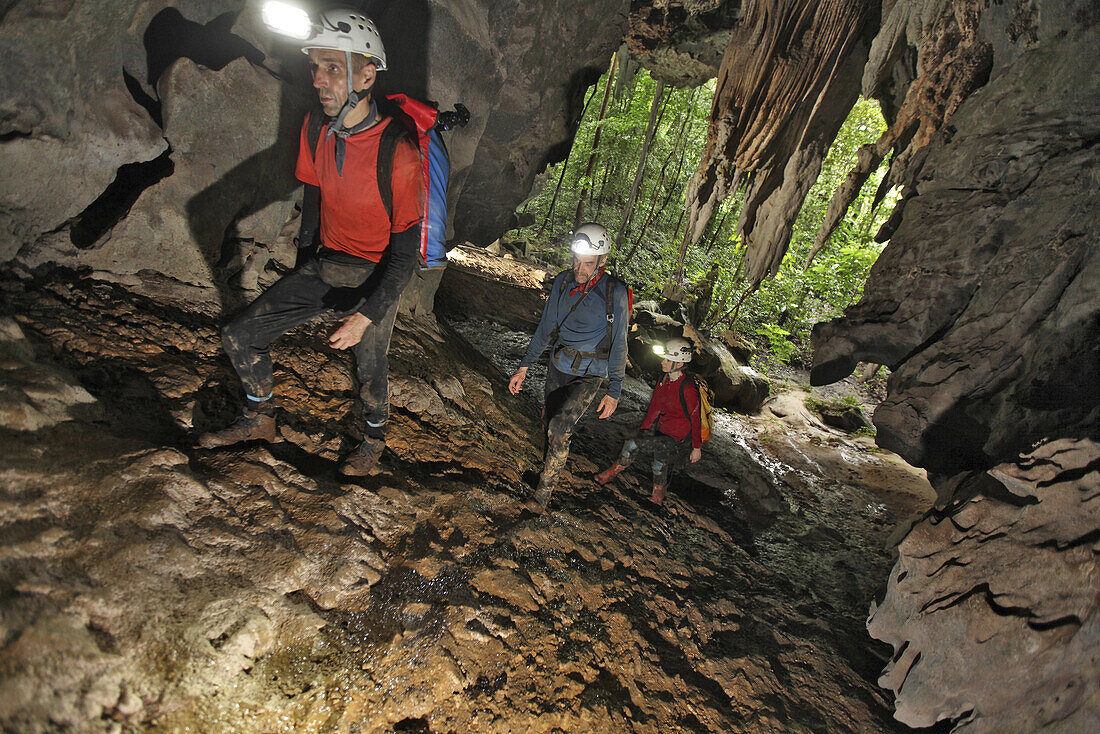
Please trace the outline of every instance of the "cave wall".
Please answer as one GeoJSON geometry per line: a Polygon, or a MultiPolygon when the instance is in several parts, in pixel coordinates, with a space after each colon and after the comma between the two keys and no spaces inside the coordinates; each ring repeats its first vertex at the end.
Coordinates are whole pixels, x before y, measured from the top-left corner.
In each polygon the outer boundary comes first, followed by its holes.
{"type": "MultiPolygon", "coordinates": [[[[14,72],[0,80],[0,166],[6,173],[0,185],[0,262],[25,268],[59,265],[81,268],[141,290],[182,297],[182,302],[230,301],[273,280],[291,260],[294,207],[300,191],[292,175],[298,125],[312,97],[304,55],[261,28],[257,2],[118,0],[95,4],[52,0],[15,0],[0,10],[0,48],[14,72]]],[[[380,80],[381,91],[406,91],[438,101],[444,110],[462,101],[473,113],[469,127],[447,134],[452,161],[451,200],[455,239],[495,240],[545,162],[568,150],[588,85],[597,79],[626,31],[627,0],[588,2],[361,2],[376,19],[386,43],[391,69],[380,80]]]]}
{"type": "MultiPolygon", "coordinates": [[[[848,375],[858,360],[890,365],[889,396],[874,415],[879,443],[929,471],[941,502],[904,537],[883,603],[872,610],[868,629],[895,648],[895,656],[879,682],[895,692],[898,719],[917,727],[950,720],[958,731],[1090,731],[1100,723],[1100,663],[1097,540],[1100,533],[1100,271],[1097,180],[1100,173],[1100,85],[1091,63],[1100,45],[1096,4],[1023,1],[1012,3],[909,3],[911,37],[925,41],[935,24],[915,20],[970,13],[975,58],[988,58],[988,75],[967,94],[951,95],[977,77],[945,74],[923,94],[924,116],[943,123],[926,130],[928,142],[896,164],[890,175],[904,186],[904,206],[857,306],[814,330],[815,384],[848,375]]],[[[925,70],[960,47],[955,44],[925,45],[925,70]]],[[[890,72],[895,80],[920,76],[918,67],[890,72]]],[[[913,56],[896,49],[897,64],[910,64],[913,56]]]]}

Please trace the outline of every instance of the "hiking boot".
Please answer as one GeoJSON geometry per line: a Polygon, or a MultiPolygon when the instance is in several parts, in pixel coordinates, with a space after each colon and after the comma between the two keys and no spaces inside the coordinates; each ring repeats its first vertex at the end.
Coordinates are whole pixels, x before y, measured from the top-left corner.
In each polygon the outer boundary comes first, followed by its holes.
{"type": "Polygon", "coordinates": [[[545,488],[539,488],[525,503],[525,507],[532,512],[536,514],[544,514],[548,505],[552,490],[545,488]]]}
{"type": "Polygon", "coordinates": [[[276,437],[276,420],[273,410],[257,411],[246,409],[243,414],[226,427],[218,431],[212,431],[200,435],[197,442],[200,447],[209,449],[256,441],[272,442],[276,437]]]}
{"type": "Polygon", "coordinates": [[[617,462],[615,462],[610,468],[599,474],[595,475],[594,479],[601,485],[606,485],[616,476],[623,471],[626,467],[617,462]]]}
{"type": "Polygon", "coordinates": [[[378,463],[386,447],[384,440],[366,437],[357,448],[347,455],[339,468],[340,473],[346,476],[360,477],[373,475],[379,472],[378,463]]]}
{"type": "Polygon", "coordinates": [[[658,506],[662,506],[667,492],[667,485],[654,484],[652,495],[648,498],[650,502],[658,506]]]}

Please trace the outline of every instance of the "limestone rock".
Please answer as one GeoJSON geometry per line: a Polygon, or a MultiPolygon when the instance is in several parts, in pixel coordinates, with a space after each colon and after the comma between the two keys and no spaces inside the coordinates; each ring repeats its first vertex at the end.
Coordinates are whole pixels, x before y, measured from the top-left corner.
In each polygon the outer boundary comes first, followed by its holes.
{"type": "Polygon", "coordinates": [[[1096,26],[1072,32],[1065,40],[1033,48],[995,76],[983,92],[963,105],[953,118],[956,132],[932,145],[919,193],[906,208],[900,227],[876,264],[861,301],[843,318],[814,328],[815,385],[847,375],[860,359],[891,366],[890,395],[874,414],[881,444],[914,463],[945,474],[984,467],[1024,450],[1039,439],[1088,434],[1100,421],[1100,398],[1095,381],[1083,377],[1100,373],[1100,294],[1100,259],[1093,244],[1100,236],[1093,210],[1098,204],[1095,188],[1085,182],[1100,163],[1100,154],[1088,142],[1100,134],[1100,91],[1095,76],[1081,68],[1080,57],[1100,39],[1096,26]]]}
{"type": "Polygon", "coordinates": [[[156,124],[127,91],[122,78],[123,69],[141,63],[140,40],[128,30],[145,14],[142,1],[115,3],[109,8],[97,4],[35,1],[7,3],[0,18],[0,51],[8,68],[0,83],[0,169],[6,172],[0,179],[0,262],[8,262],[22,246],[46,232],[60,228],[94,201],[115,178],[120,166],[156,159],[167,147],[156,124]],[[126,37],[129,43],[119,43],[120,36],[126,37]]]}
{"type": "MultiPolygon", "coordinates": [[[[240,397],[220,353],[214,319],[165,307],[104,281],[52,279],[18,284],[0,280],[5,300],[17,307],[21,327],[73,368],[109,409],[92,424],[76,419],[30,432],[11,432],[0,445],[0,582],[5,633],[0,651],[0,726],[26,732],[159,728],[216,731],[310,727],[352,729],[513,732],[674,730],[689,721],[696,730],[727,732],[751,720],[766,729],[899,731],[868,675],[882,659],[867,650],[859,618],[889,560],[881,542],[884,530],[821,507],[815,525],[860,528],[859,532],[811,530],[790,513],[776,521],[794,526],[753,539],[741,493],[757,491],[750,478],[738,479],[734,497],[727,467],[713,455],[700,472],[715,471],[716,488],[684,479],[659,515],[642,508],[636,481],[601,490],[590,480],[597,442],[578,437],[551,515],[535,519],[520,508],[530,489],[522,477],[540,465],[538,413],[507,394],[503,375],[432,318],[399,317],[390,356],[394,393],[383,473],[354,484],[339,480],[333,460],[359,429],[347,357],[324,346],[327,323],[309,324],[275,343],[277,410],[293,441],[215,451],[196,450],[174,417],[189,407],[198,428],[236,413],[240,397]],[[863,574],[805,573],[808,564],[836,569],[856,544],[863,574]]],[[[815,491],[804,491],[798,502],[815,503],[815,491]]]]}
{"type": "Polygon", "coordinates": [[[625,39],[630,52],[656,79],[677,86],[697,86],[717,76],[719,64],[733,34],[733,29],[739,19],[742,3],[723,0],[651,0],[631,3],[629,30],[625,39]]]}
{"type": "Polygon", "coordinates": [[[896,654],[879,682],[896,693],[898,719],[917,728],[943,720],[955,720],[959,732],[1022,731],[1084,731],[1093,729],[1100,706],[1100,650],[1096,634],[1100,618],[1100,568],[1094,548],[1100,521],[1100,446],[1093,441],[1064,439],[1047,442],[1013,462],[999,465],[982,474],[971,474],[956,486],[966,493],[941,511],[935,511],[910,531],[902,543],[883,603],[872,607],[868,627],[872,635],[893,645],[896,654]]]}
{"type": "MultiPolygon", "coordinates": [[[[148,270],[191,285],[213,287],[227,228],[240,218],[242,211],[254,211],[273,196],[285,197],[273,208],[267,207],[264,221],[254,220],[249,234],[273,242],[293,206],[288,198],[294,185],[281,174],[288,166],[298,123],[285,121],[279,130],[255,124],[255,118],[279,121],[280,93],[278,80],[241,58],[219,71],[204,69],[184,58],[168,68],[158,87],[163,102],[164,134],[172,148],[173,173],[144,192],[120,223],[89,249],[66,246],[60,237],[54,246],[61,252],[42,249],[39,257],[91,267],[99,271],[124,276],[148,270]]],[[[39,258],[27,257],[25,262],[35,266],[39,258]]]]}
{"type": "MultiPolygon", "coordinates": [[[[94,406],[95,400],[73,377],[63,370],[38,364],[33,348],[26,339],[18,324],[10,318],[0,318],[0,368],[4,373],[3,385],[0,389],[0,428],[18,431],[35,431],[76,417],[82,409],[94,406]]],[[[93,415],[94,411],[84,410],[85,418],[93,415]]]]}
{"type": "Polygon", "coordinates": [[[696,357],[694,370],[707,380],[708,384],[715,393],[715,406],[743,413],[756,413],[769,395],[770,385],[766,377],[747,365],[739,364],[725,344],[719,341],[707,339],[704,343],[701,353],[696,357]]]}
{"type": "Polygon", "coordinates": [[[526,197],[536,176],[547,164],[564,159],[580,117],[585,89],[600,77],[626,29],[629,3],[624,0],[561,3],[544,0],[533,3],[498,0],[481,9],[484,34],[472,40],[474,48],[485,49],[474,56],[480,63],[484,54],[487,68],[476,66],[482,73],[471,73],[466,45],[454,63],[454,70],[465,78],[477,78],[485,102],[470,108],[485,124],[475,155],[462,159],[455,174],[464,187],[455,209],[454,226],[456,238],[485,246],[511,227],[515,209],[526,197]]]}

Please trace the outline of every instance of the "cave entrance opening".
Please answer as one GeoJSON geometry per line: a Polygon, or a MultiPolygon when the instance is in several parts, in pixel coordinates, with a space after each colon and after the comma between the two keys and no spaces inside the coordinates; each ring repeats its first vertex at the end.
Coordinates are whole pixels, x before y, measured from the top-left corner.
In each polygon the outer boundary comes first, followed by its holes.
{"type": "MultiPolygon", "coordinates": [[[[614,62],[587,94],[577,134],[566,157],[540,174],[527,201],[516,210],[517,227],[502,236],[501,247],[555,267],[565,267],[570,256],[564,234],[577,223],[592,220],[605,224],[616,239],[612,264],[634,287],[640,300],[659,300],[676,267],[685,224],[685,193],[707,139],[715,81],[693,88],[673,88],[652,77],[648,71],[614,62]]],[[[790,246],[777,275],[754,290],[746,282],[741,264],[746,251],[738,229],[744,200],[744,186],[729,195],[718,207],[699,241],[688,247],[682,285],[673,298],[684,303],[696,326],[715,330],[730,329],[756,344],[762,354],[779,363],[809,364],[809,331],[815,323],[838,316],[859,299],[871,267],[885,245],[874,240],[898,198],[897,191],[878,192],[890,160],[886,160],[867,180],[825,248],[806,264],[832,195],[856,163],[858,149],[877,140],[886,127],[877,101],[858,99],[828,153],[794,225],[790,246]]]]}

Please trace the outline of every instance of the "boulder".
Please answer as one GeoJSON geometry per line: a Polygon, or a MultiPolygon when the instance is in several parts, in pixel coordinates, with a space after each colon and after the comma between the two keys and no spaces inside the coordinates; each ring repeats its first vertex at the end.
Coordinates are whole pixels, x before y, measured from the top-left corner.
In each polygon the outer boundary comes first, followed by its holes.
{"type": "Polygon", "coordinates": [[[770,384],[766,377],[755,370],[751,366],[739,364],[727,347],[721,342],[707,339],[695,358],[693,370],[707,380],[708,384],[715,394],[714,406],[742,413],[756,413],[768,397],[770,390],[770,384]]]}
{"type": "Polygon", "coordinates": [[[134,0],[109,4],[69,2],[5,2],[0,16],[0,54],[5,60],[5,74],[0,77],[0,189],[0,262],[9,261],[26,242],[64,226],[97,199],[118,175],[121,166],[154,160],[168,148],[158,127],[148,113],[127,91],[122,72],[144,67],[140,30],[148,21],[147,3],[134,0]]]}
{"type": "Polygon", "coordinates": [[[829,426],[839,429],[848,433],[853,433],[861,429],[870,429],[872,425],[858,405],[852,405],[833,403],[824,403],[814,400],[811,406],[813,410],[821,416],[822,422],[829,426]]]}
{"type": "Polygon", "coordinates": [[[741,364],[749,364],[756,352],[756,347],[736,332],[732,330],[723,330],[717,335],[730,350],[735,359],[741,364]]]}

